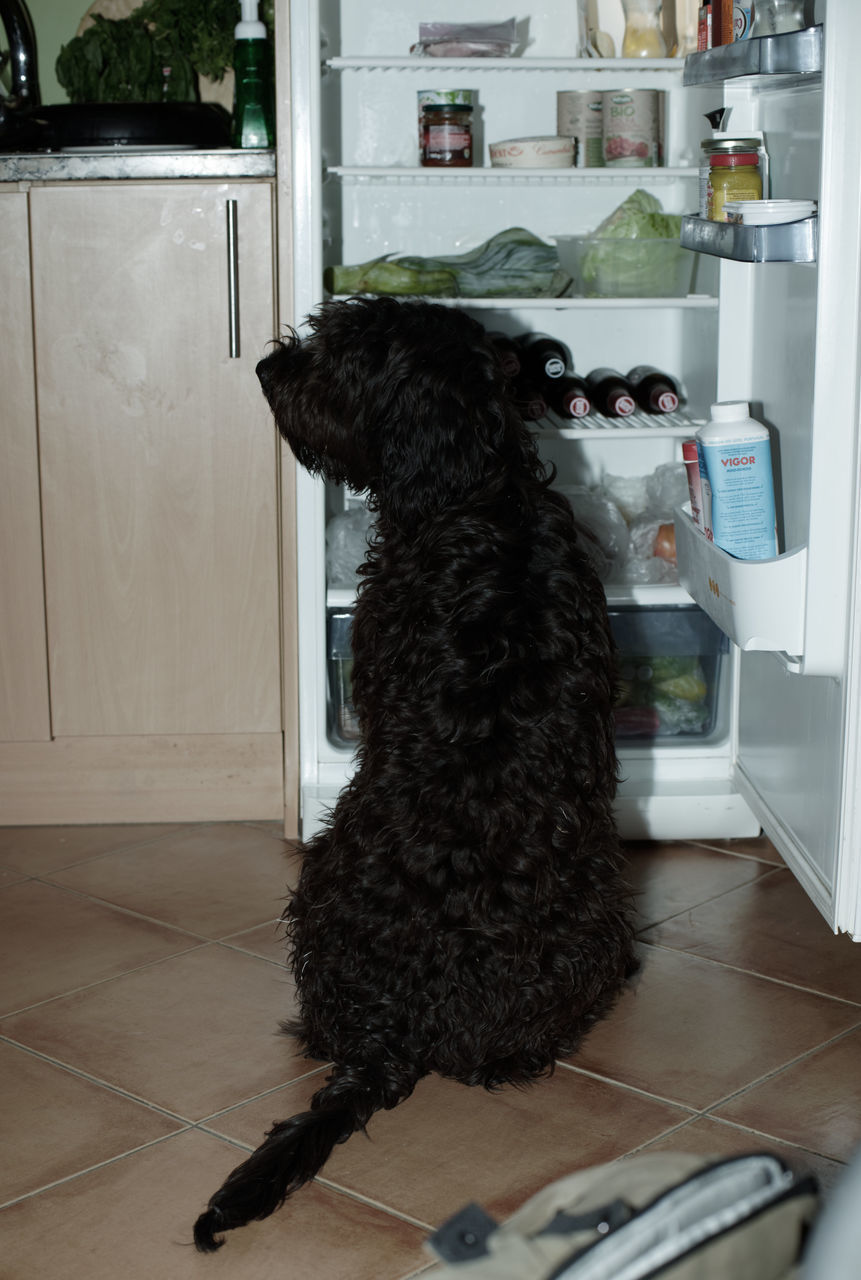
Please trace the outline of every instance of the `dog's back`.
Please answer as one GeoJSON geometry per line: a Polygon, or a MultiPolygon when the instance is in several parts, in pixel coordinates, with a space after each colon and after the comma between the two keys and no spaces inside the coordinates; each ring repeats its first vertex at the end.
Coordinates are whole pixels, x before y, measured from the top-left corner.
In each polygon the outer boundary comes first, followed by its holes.
{"type": "Polygon", "coordinates": [[[354,777],[342,794],[327,830],[306,845],[301,880],[286,914],[300,1013],[290,1028],[313,1055],[335,1062],[335,1070],[306,1115],[284,1123],[215,1196],[196,1233],[201,1248],[215,1247],[214,1232],[269,1213],[288,1193],[317,1172],[333,1147],[381,1107],[395,1106],[429,1070],[484,1086],[530,1081],[574,1050],[585,1032],[610,1006],[635,962],[611,808],[616,784],[611,649],[603,589],[580,545],[568,504],[550,489],[533,442],[507,395],[504,380],[480,326],[447,307],[380,299],[328,305],[308,343],[278,351],[262,377],[281,429],[310,468],[368,489],[377,518],[353,621],[353,698],[363,732],[354,777]],[[309,386],[327,370],[318,436],[309,422],[309,386]],[[341,443],[332,398],[340,393],[351,439],[341,443]],[[252,1191],[268,1178],[268,1197],[252,1191]]]}

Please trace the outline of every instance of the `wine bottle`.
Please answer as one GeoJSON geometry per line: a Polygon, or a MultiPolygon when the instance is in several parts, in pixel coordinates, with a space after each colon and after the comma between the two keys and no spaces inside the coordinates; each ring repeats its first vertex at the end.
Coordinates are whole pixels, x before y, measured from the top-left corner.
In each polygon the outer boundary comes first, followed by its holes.
{"type": "Polygon", "coordinates": [[[636,403],[631,387],[621,373],[611,368],[601,367],[591,371],[585,379],[594,409],[608,416],[627,416],[635,410],[636,403]]]}
{"type": "Polygon", "coordinates": [[[515,380],[513,388],[513,396],[516,405],[524,421],[534,421],[543,417],[547,414],[549,406],[541,390],[535,383],[521,375],[515,380]]]}
{"type": "Polygon", "coordinates": [[[589,392],[585,382],[581,377],[566,374],[559,378],[545,379],[539,387],[551,409],[560,416],[566,418],[578,418],[587,415],[592,407],[589,392]]]}
{"type": "Polygon", "coordinates": [[[563,376],[568,368],[573,368],[570,352],[560,341],[544,333],[525,333],[516,339],[520,352],[521,363],[528,374],[537,379],[542,378],[554,379],[563,376]]]}
{"type": "Polygon", "coordinates": [[[638,405],[647,412],[657,414],[671,412],[677,409],[679,404],[678,386],[670,376],[657,368],[642,364],[630,370],[627,377],[638,405]]]}
{"type": "Polygon", "coordinates": [[[509,378],[514,380],[521,371],[521,360],[518,346],[512,338],[501,332],[494,331],[487,334],[497,353],[503,373],[509,378]]]}

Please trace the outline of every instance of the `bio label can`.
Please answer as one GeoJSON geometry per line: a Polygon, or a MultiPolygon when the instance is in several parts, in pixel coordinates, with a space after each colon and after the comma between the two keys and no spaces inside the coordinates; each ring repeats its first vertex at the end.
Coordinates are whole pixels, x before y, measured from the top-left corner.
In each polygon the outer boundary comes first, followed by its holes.
{"type": "Polygon", "coordinates": [[[557,135],[573,137],[575,144],[575,167],[603,167],[603,94],[601,90],[557,91],[557,135]]]}
{"type": "Polygon", "coordinates": [[[654,167],[658,165],[659,149],[659,90],[620,90],[605,92],[603,98],[603,153],[605,165],[609,167],[654,167]]]}

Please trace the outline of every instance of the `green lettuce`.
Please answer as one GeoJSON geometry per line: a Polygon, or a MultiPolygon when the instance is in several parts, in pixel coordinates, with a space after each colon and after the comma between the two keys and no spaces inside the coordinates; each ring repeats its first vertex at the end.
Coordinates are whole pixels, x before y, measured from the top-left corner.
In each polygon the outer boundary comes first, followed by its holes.
{"type": "Polygon", "coordinates": [[[658,199],[642,189],[636,189],[592,233],[594,238],[608,241],[608,245],[592,244],[584,253],[581,265],[581,282],[585,295],[614,296],[658,296],[667,291],[667,282],[675,279],[679,254],[687,252],[680,247],[681,215],[665,214],[658,199]]]}

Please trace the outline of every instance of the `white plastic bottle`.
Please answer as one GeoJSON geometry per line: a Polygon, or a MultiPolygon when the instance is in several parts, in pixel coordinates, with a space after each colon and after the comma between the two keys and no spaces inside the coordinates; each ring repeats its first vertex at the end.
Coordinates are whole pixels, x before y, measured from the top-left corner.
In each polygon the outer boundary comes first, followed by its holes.
{"type": "Polygon", "coordinates": [[[737,558],[748,560],[768,559],[777,556],[776,518],[770,440],[767,428],[749,416],[749,403],[741,401],[726,401],[711,405],[711,420],[697,431],[697,440],[704,478],[710,494],[710,512],[705,511],[707,536],[711,535],[716,545],[737,558]]]}

